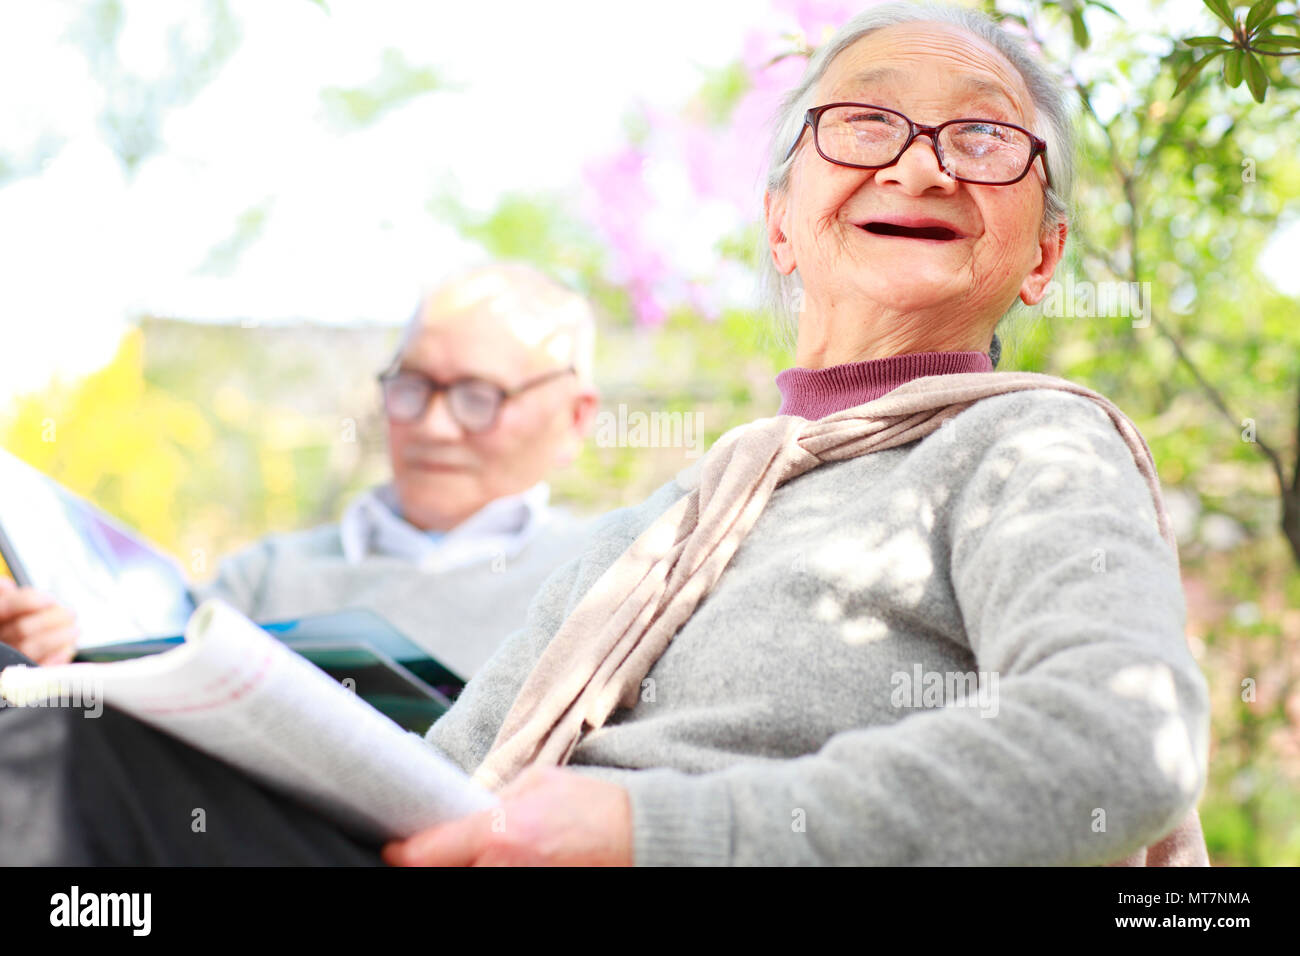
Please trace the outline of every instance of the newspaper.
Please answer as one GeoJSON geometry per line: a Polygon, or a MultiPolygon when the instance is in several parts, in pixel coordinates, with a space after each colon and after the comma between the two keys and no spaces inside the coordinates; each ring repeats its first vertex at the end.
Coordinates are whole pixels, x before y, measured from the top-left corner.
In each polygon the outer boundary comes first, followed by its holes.
{"type": "Polygon", "coordinates": [[[297,798],[358,835],[376,839],[404,838],[430,826],[496,805],[496,797],[410,732],[402,728],[217,598],[199,606],[185,628],[185,641],[172,650],[142,658],[106,663],[77,663],[45,668],[11,666],[0,672],[0,697],[17,706],[79,705],[92,708],[107,704],[242,770],[254,779],[297,798]]]}

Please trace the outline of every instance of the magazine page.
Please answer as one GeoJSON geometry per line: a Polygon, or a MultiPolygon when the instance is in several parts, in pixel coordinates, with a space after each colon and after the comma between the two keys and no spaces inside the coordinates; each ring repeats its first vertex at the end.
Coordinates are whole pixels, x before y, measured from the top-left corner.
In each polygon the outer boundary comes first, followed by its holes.
{"type": "Polygon", "coordinates": [[[0,450],[0,530],[31,585],[77,613],[81,630],[78,646],[85,647],[179,633],[195,608],[177,562],[106,513],[7,452],[0,450]]]}
{"type": "Polygon", "coordinates": [[[217,598],[202,604],[187,624],[184,644],[161,654],[110,663],[75,663],[49,668],[9,667],[0,673],[0,696],[17,706],[82,706],[91,720],[95,709],[108,704],[237,767],[257,779],[319,809],[353,832],[369,837],[398,838],[495,804],[497,798],[427,746],[420,737],[404,730],[217,598]]]}

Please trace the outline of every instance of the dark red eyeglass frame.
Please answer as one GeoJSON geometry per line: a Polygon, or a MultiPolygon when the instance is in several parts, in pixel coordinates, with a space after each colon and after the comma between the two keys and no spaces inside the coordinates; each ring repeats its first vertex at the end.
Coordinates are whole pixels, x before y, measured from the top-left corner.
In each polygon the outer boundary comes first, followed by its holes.
{"type": "Polygon", "coordinates": [[[934,126],[916,123],[898,110],[871,104],[852,102],[835,102],[812,108],[807,111],[798,135],[783,160],[788,162],[801,141],[805,130],[811,126],[813,133],[814,145],[819,155],[828,162],[849,168],[870,169],[882,169],[896,164],[918,136],[930,136],[933,151],[942,169],[955,180],[972,184],[987,185],[1013,185],[1027,176],[1036,158],[1043,155],[1043,168],[1047,186],[1051,188],[1050,174],[1045,157],[1047,142],[1027,129],[1008,122],[975,117],[953,119],[934,126]],[[956,176],[948,172],[944,163],[938,139],[940,131],[951,125],[972,122],[1003,126],[1017,130],[1029,137],[1031,144],[1030,156],[1021,174],[1012,180],[989,182],[956,176]],[[821,116],[831,108],[853,106],[879,110],[901,117],[909,124],[909,136],[895,157],[888,163],[873,165],[854,164],[833,159],[822,151],[817,133],[821,116]]]}

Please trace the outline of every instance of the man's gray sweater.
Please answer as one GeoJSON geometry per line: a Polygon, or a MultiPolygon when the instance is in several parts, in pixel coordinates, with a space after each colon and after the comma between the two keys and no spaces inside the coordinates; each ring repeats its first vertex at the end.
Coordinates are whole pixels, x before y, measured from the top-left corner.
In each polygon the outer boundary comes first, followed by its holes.
{"type": "MultiPolygon", "coordinates": [[[[637,864],[1102,864],[1162,838],[1196,803],[1206,779],[1209,691],[1184,637],[1185,605],[1174,555],[1157,531],[1152,498],[1122,439],[1100,409],[1083,396],[1035,389],[984,399],[926,438],[912,444],[818,467],[779,488],[715,587],[649,673],[637,704],[579,742],[570,767],[621,784],[630,792],[637,864]]],[[[426,737],[430,744],[470,772],[482,761],[533,662],[595,579],[685,490],[674,480],[640,504],[599,518],[584,554],[550,576],[528,611],[527,625],[510,636],[426,737]]]]}
{"type": "Polygon", "coordinates": [[[250,617],[264,623],[360,607],[374,611],[464,680],[473,675],[507,636],[518,629],[538,588],[552,572],[581,551],[588,523],[555,510],[514,556],[493,556],[461,566],[430,572],[407,558],[373,553],[357,564],[346,559],[338,523],[290,533],[269,535],[222,561],[217,578],[192,590],[197,601],[219,596],[250,617]]]}

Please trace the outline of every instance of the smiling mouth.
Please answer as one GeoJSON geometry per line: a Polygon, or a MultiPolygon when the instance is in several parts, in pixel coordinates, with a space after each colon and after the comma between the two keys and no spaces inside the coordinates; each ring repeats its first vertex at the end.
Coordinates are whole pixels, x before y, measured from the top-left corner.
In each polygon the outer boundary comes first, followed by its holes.
{"type": "Polygon", "coordinates": [[[870,222],[860,227],[865,231],[877,235],[903,238],[939,241],[950,241],[962,238],[959,234],[950,228],[939,226],[911,227],[882,222],[870,222]]]}

